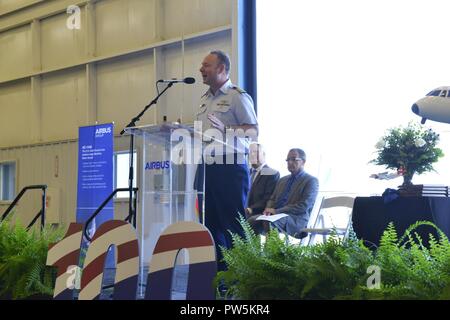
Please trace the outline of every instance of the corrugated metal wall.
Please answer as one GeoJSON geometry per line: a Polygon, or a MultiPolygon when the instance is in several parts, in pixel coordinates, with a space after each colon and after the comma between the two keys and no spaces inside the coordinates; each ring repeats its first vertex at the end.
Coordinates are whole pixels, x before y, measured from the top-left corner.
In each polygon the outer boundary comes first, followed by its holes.
{"type": "MultiPolygon", "coordinates": [[[[17,161],[17,181],[19,186],[17,190],[19,192],[24,186],[42,184],[46,184],[50,188],[57,189],[59,198],[58,205],[58,215],[61,223],[67,224],[75,221],[77,186],[78,141],[66,141],[47,144],[0,149],[0,163],[4,161],[17,161]]],[[[14,219],[19,218],[23,224],[28,224],[40,209],[41,203],[41,190],[31,190],[24,195],[23,199],[15,209],[14,219]]],[[[115,201],[115,218],[122,219],[128,215],[128,205],[127,201],[121,200],[115,201]]],[[[115,137],[115,150],[119,151],[128,149],[129,137],[115,137]]],[[[0,213],[3,213],[10,203],[0,203],[0,213]]]]}
{"type": "MultiPolygon", "coordinates": [[[[59,209],[61,222],[65,223],[69,222],[71,216],[74,216],[74,205],[76,201],[77,142],[63,142],[52,144],[20,147],[0,150],[0,162],[6,160],[17,160],[17,166],[18,192],[23,187],[29,185],[46,184],[50,187],[60,190],[59,209]]],[[[29,223],[40,208],[40,190],[33,190],[27,192],[16,208],[15,217],[20,217],[19,219],[25,224],[29,223]]]]}
{"type": "MultiPolygon", "coordinates": [[[[0,161],[17,160],[17,193],[24,186],[32,184],[45,184],[60,191],[60,222],[68,223],[75,220],[77,165],[77,136],[79,127],[99,123],[115,122],[115,135],[156,96],[155,80],[193,76],[199,80],[193,86],[175,86],[141,120],[139,125],[160,123],[165,115],[170,122],[180,119],[185,123],[193,121],[200,97],[207,89],[201,82],[198,70],[205,54],[212,49],[221,49],[230,53],[233,62],[237,61],[233,27],[236,0],[129,0],[77,1],[80,11],[80,29],[69,29],[66,23],[71,14],[65,11],[74,2],[69,0],[39,1],[0,1],[0,161]]],[[[19,203],[20,216],[27,224],[39,208],[39,192],[34,191],[19,203]]],[[[116,138],[116,151],[127,150],[129,138],[116,138]]],[[[116,205],[118,216],[126,216],[127,204],[119,201],[116,205]]],[[[0,214],[5,210],[6,204],[0,202],[0,214]]],[[[237,79],[237,75],[232,75],[232,80],[237,79]]]]}

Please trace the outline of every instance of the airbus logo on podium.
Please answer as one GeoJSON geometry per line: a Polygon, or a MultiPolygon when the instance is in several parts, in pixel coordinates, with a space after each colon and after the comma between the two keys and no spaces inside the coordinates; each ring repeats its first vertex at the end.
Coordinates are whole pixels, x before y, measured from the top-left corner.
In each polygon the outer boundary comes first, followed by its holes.
{"type": "Polygon", "coordinates": [[[161,161],[147,162],[145,166],[145,170],[153,170],[158,169],[156,170],[163,169],[170,169],[170,161],[166,160],[168,161],[161,161]]]}

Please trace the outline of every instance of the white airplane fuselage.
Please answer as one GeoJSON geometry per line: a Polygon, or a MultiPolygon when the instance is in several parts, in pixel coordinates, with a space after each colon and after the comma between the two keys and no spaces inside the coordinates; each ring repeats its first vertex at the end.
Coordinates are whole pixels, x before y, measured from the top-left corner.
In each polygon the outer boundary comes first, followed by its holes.
{"type": "Polygon", "coordinates": [[[436,88],[432,91],[423,98],[419,99],[412,107],[412,111],[419,116],[422,117],[422,125],[428,119],[434,121],[446,123],[450,123],[450,86],[436,88]]]}

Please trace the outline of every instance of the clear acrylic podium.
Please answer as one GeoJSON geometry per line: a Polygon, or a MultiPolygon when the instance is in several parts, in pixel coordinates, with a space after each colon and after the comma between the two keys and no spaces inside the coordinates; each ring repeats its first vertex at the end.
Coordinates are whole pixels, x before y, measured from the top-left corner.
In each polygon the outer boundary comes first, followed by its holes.
{"type": "MultiPolygon", "coordinates": [[[[137,214],[137,229],[140,245],[140,287],[138,295],[143,295],[142,288],[146,281],[149,263],[157,240],[166,227],[178,221],[204,221],[204,205],[198,202],[204,201],[204,165],[202,161],[203,145],[201,139],[194,136],[192,127],[168,123],[168,124],[144,126],[125,129],[127,132],[134,135],[138,152],[138,165],[142,167],[139,183],[139,192],[137,214]],[[195,180],[202,179],[201,183],[195,180]]],[[[178,264],[188,264],[188,257],[181,253],[177,259],[178,264]]]]}

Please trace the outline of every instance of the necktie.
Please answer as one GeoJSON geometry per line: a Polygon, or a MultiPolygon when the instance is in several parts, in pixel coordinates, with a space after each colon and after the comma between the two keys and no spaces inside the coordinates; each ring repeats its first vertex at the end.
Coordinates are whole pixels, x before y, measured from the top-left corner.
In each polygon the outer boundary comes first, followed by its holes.
{"type": "Polygon", "coordinates": [[[289,195],[291,188],[295,180],[295,176],[291,176],[287,182],[286,186],[282,194],[276,204],[276,209],[280,208],[286,205],[289,195]]]}
{"type": "MultiPolygon", "coordinates": [[[[249,192],[250,192],[253,182],[254,179],[256,175],[256,169],[252,168],[250,170],[250,185],[249,192]]],[[[248,203],[249,199],[249,194],[247,194],[246,203],[246,207],[250,206],[249,205],[248,203]]]]}
{"type": "Polygon", "coordinates": [[[257,172],[257,170],[253,168],[251,170],[251,177],[250,184],[252,185],[255,179],[257,172]]]}

